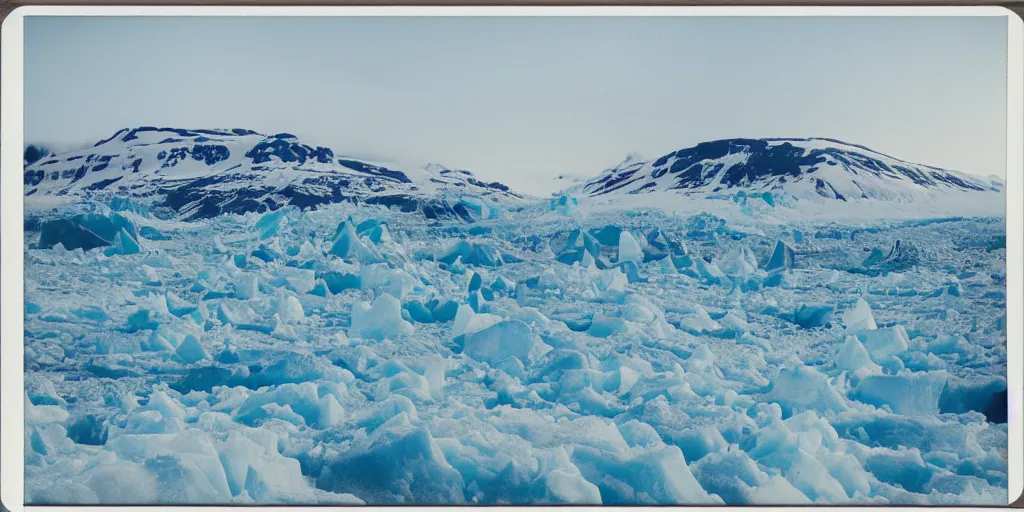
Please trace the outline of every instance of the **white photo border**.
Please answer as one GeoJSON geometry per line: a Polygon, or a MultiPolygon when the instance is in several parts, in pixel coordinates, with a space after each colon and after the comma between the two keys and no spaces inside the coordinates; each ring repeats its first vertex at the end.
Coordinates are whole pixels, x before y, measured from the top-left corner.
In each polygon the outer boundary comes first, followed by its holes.
{"type": "MultiPolygon", "coordinates": [[[[103,510],[110,506],[24,506],[24,236],[23,137],[24,121],[24,17],[29,16],[499,16],[661,16],[734,17],[829,16],[910,17],[929,16],[972,17],[1006,17],[1008,25],[1007,72],[1007,308],[1008,470],[1009,504],[1018,500],[1024,490],[1024,20],[1007,8],[980,6],[904,7],[736,6],[629,7],[625,6],[337,6],[333,7],[247,6],[22,6],[11,12],[3,22],[0,37],[0,170],[0,293],[0,409],[3,413],[3,426],[0,432],[0,502],[12,512],[28,509],[43,512],[103,510]]],[[[238,506],[160,506],[161,510],[197,512],[239,510],[238,506]]],[[[116,507],[124,512],[150,510],[154,507],[116,507]]],[[[305,510],[309,507],[274,507],[282,512],[305,510]]],[[[356,509],[397,510],[403,507],[351,507],[356,509]]],[[[757,507],[769,511],[793,510],[797,507],[757,507]]],[[[518,507],[486,507],[492,510],[512,510],[518,507]]],[[[529,507],[536,510],[553,510],[557,507],[529,507]]],[[[709,507],[658,507],[662,508],[692,509],[709,507]]],[[[861,510],[885,507],[854,507],[861,510]]],[[[600,507],[610,509],[633,507],[600,507]]]]}

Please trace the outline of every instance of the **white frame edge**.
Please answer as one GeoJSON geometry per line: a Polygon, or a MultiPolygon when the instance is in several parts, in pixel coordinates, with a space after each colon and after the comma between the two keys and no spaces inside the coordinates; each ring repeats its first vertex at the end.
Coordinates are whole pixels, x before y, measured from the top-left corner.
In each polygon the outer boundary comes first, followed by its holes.
{"type": "MultiPolygon", "coordinates": [[[[0,344],[0,407],[6,414],[5,428],[0,429],[0,501],[12,512],[24,511],[24,293],[24,202],[22,178],[23,157],[24,99],[24,16],[365,16],[817,16],[1008,16],[1007,119],[1007,294],[1008,480],[1009,504],[1024,494],[1024,21],[1007,8],[987,6],[905,7],[724,6],[660,7],[553,7],[507,6],[502,7],[364,6],[341,7],[165,6],[23,6],[12,11],[4,21],[0,41],[0,62],[4,63],[0,79],[0,166],[19,172],[0,172],[0,203],[5,214],[0,215],[0,241],[14,239],[14,243],[0,243],[0,333],[5,341],[0,344]]],[[[78,512],[84,510],[104,510],[106,506],[33,507],[34,512],[78,512]]],[[[195,506],[169,507],[164,510],[190,512],[235,511],[240,507],[195,506]]],[[[679,510],[713,510],[708,507],[658,507],[679,510]]],[[[142,506],[117,508],[125,512],[153,510],[142,506]]],[[[282,512],[309,510],[298,507],[273,507],[282,512]]],[[[757,507],[767,511],[795,510],[790,507],[757,507]]],[[[511,511],[517,507],[488,507],[496,511],[511,511]]],[[[401,510],[397,507],[372,507],[377,510],[401,510]]],[[[557,507],[530,507],[536,510],[553,510],[557,507]]],[[[856,507],[860,510],[877,510],[877,507],[856,507]]],[[[618,509],[631,507],[602,507],[602,509],[618,509]]]]}

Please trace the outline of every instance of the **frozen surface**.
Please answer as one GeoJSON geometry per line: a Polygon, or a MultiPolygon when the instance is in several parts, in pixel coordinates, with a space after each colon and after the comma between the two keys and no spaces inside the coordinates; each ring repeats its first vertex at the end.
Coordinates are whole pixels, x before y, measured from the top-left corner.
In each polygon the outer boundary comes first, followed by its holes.
{"type": "Polygon", "coordinates": [[[635,208],[565,196],[516,209],[465,203],[478,222],[440,221],[378,207],[335,205],[308,212],[290,208],[271,215],[222,215],[194,222],[167,221],[135,211],[87,205],[64,206],[26,235],[26,404],[25,457],[26,499],[30,503],[386,504],[1001,504],[1007,501],[1006,361],[1004,220],[997,218],[835,222],[809,214],[781,221],[783,205],[758,197],[757,207],[776,211],[762,216],[743,213],[751,202],[704,200],[704,212],[635,208]]]}

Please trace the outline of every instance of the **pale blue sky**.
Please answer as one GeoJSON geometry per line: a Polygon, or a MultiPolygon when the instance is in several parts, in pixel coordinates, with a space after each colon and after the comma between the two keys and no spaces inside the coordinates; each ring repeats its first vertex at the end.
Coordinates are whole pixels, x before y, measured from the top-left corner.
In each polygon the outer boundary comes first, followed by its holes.
{"type": "Polygon", "coordinates": [[[829,137],[864,145],[903,159],[979,174],[1005,176],[1006,18],[754,18],[366,18],[28,17],[25,21],[25,140],[63,147],[90,145],[125,126],[154,125],[190,128],[241,127],[269,133],[292,132],[308,143],[331,146],[336,152],[460,167],[526,192],[549,193],[556,173],[595,175],[634,151],[651,158],[703,141],[735,137],[829,137]]]}

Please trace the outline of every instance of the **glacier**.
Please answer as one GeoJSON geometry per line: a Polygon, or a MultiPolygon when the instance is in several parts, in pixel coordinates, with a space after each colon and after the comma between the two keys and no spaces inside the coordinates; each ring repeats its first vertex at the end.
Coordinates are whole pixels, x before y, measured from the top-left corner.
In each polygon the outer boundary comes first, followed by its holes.
{"type": "MultiPolygon", "coordinates": [[[[513,208],[467,197],[450,204],[467,215],[444,216],[359,201],[193,216],[166,215],[145,202],[95,198],[51,206],[25,225],[25,491],[28,504],[303,504],[307,505],[688,504],[997,505],[1007,503],[1005,218],[994,216],[887,218],[806,211],[780,191],[671,202],[628,195],[589,197],[568,190],[550,200],[517,199],[513,208]]],[[[210,137],[252,139],[254,160],[302,150],[315,168],[331,158],[324,151],[295,145],[287,134],[213,133],[210,137]]],[[[206,150],[191,154],[216,163],[236,157],[206,150]]]]}

